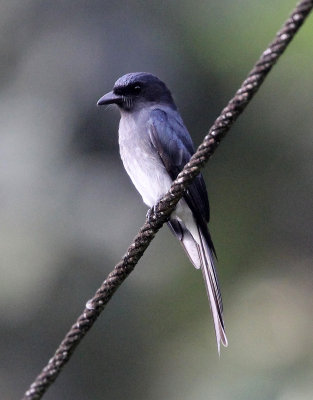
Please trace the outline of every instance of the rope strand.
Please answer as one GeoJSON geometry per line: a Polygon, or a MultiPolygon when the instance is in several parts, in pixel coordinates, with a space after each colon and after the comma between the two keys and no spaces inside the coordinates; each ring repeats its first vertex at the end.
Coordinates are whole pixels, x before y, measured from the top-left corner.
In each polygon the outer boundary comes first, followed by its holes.
{"type": "Polygon", "coordinates": [[[312,9],[313,5],[313,0],[302,0],[296,7],[282,28],[277,34],[274,40],[263,53],[237,92],[216,120],[196,152],[173,183],[169,191],[150,211],[149,216],[123,257],[97,291],[92,299],[87,302],[85,309],[68,332],[55,353],[24,395],[23,400],[39,400],[57,377],[79,343],[92,326],[117,289],[132,271],[158,231],[171,214],[187,187],[212,155],[220,142],[232,125],[248,104],[261,85],[265,78],[280,56],[285,50],[312,9]]]}

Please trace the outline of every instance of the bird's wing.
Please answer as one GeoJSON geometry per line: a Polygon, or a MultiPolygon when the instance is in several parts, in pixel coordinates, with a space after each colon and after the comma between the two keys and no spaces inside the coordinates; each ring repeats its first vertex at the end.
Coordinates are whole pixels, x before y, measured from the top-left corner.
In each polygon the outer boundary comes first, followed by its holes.
{"type": "MultiPolygon", "coordinates": [[[[209,204],[205,184],[202,176],[200,173],[188,188],[184,196],[185,200],[192,212],[197,226],[197,237],[193,237],[191,233],[186,227],[183,222],[173,218],[169,221],[169,225],[173,232],[181,242],[192,263],[198,268],[202,270],[212,311],[217,339],[218,349],[220,341],[227,347],[227,340],[224,330],[223,315],[223,306],[217,276],[214,265],[213,256],[215,250],[207,226],[209,219],[209,204]]],[[[195,151],[194,150],[191,138],[178,113],[169,114],[160,109],[154,109],[148,122],[148,130],[151,142],[159,155],[170,177],[174,180],[195,151]]]]}
{"type": "MultiPolygon", "coordinates": [[[[148,124],[151,142],[157,151],[170,177],[174,180],[187,162],[189,161],[194,152],[193,144],[189,134],[178,113],[173,111],[173,115],[169,116],[166,112],[160,109],[154,109],[151,114],[148,124]]],[[[210,214],[208,197],[204,181],[201,172],[190,185],[184,197],[189,206],[194,214],[197,221],[209,222],[210,214]]]]}

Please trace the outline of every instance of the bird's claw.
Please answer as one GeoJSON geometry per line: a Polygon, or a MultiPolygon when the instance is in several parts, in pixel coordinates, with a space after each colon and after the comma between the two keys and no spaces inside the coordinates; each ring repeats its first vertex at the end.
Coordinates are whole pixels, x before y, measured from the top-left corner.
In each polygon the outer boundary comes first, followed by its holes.
{"type": "Polygon", "coordinates": [[[153,206],[149,209],[148,210],[146,214],[146,220],[149,221],[154,214],[155,216],[156,210],[155,205],[153,206]]]}

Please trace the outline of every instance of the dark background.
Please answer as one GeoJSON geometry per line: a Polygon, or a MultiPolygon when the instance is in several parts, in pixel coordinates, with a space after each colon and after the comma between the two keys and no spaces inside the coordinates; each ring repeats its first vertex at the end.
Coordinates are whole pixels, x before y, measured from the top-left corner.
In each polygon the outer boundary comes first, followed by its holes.
{"type": "MultiPolygon", "coordinates": [[[[90,297],[123,254],[145,218],[146,209],[122,167],[117,143],[118,111],[96,108],[97,99],[111,89],[115,80],[126,72],[149,71],[163,79],[172,91],[185,122],[197,145],[295,5],[295,0],[189,1],[69,1],[5,0],[0,2],[0,274],[0,377],[1,399],[18,399],[49,358],[90,297]]],[[[313,94],[313,20],[311,16],[274,69],[249,107],[237,122],[204,171],[211,203],[212,217],[210,226],[219,258],[218,266],[223,295],[229,348],[223,350],[218,360],[213,326],[201,274],[194,270],[179,245],[166,228],[161,230],[132,274],[115,296],[48,393],[45,399],[129,399],[310,400],[313,395],[312,283],[313,189],[313,94]]]]}

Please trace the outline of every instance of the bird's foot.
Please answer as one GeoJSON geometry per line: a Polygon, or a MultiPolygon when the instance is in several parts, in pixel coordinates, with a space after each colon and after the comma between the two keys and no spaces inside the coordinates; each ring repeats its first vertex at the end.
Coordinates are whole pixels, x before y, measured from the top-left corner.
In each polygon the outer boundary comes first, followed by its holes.
{"type": "Polygon", "coordinates": [[[146,221],[149,221],[153,216],[154,214],[155,216],[156,210],[155,205],[153,206],[149,209],[148,210],[146,214],[146,221]]]}

